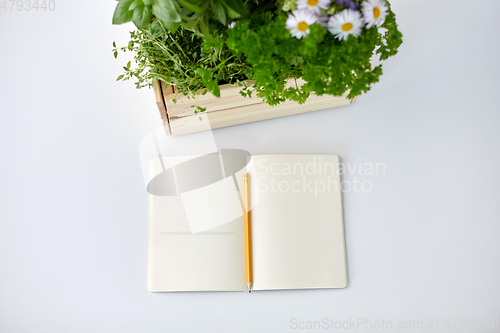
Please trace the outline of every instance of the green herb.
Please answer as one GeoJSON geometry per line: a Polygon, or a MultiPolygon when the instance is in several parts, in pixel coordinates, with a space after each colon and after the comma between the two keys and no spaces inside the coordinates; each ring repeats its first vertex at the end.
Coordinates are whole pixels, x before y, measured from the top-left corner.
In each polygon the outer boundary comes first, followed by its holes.
{"type": "MultiPolygon", "coordinates": [[[[211,34],[209,30],[210,20],[215,20],[225,25],[238,18],[243,18],[248,16],[248,4],[241,0],[118,0],[113,19],[113,24],[123,24],[132,21],[138,29],[148,29],[151,25],[152,14],[162,22],[163,26],[174,34],[180,26],[193,31],[210,39],[212,38],[211,34]]],[[[258,1],[250,1],[252,9],[258,8],[260,6],[267,7],[258,1]]]]}
{"type": "MultiPolygon", "coordinates": [[[[395,54],[402,41],[402,34],[398,31],[394,13],[387,2],[388,13],[380,29],[375,26],[367,30],[365,26],[359,36],[350,35],[347,40],[340,41],[318,22],[311,25],[309,34],[301,39],[294,38],[286,28],[287,12],[281,9],[289,10],[294,1],[269,2],[230,0],[200,0],[196,3],[191,0],[120,0],[115,13],[114,22],[133,21],[141,29],[131,32],[131,40],[126,47],[117,48],[114,43],[113,53],[116,58],[119,50],[134,53],[136,66],[129,63],[124,68],[125,73],[119,76],[118,80],[137,79],[136,86],[140,88],[152,85],[152,80],[159,80],[177,87],[178,91],[191,97],[209,92],[220,97],[219,85],[229,83],[242,85],[241,94],[247,98],[254,94],[272,106],[288,100],[304,103],[310,94],[340,96],[349,91],[348,97],[352,98],[368,91],[373,83],[377,83],[383,70],[381,65],[372,68],[371,59],[377,53],[382,61],[395,54]],[[285,87],[289,78],[302,79],[306,82],[303,86],[285,87]],[[234,27],[228,28],[227,23],[234,17],[239,17],[234,27]],[[147,22],[148,6],[151,6],[153,16],[147,22]],[[181,21],[177,22],[176,12],[180,15],[181,21]],[[250,86],[245,80],[255,80],[250,86]],[[195,20],[196,24],[192,25],[190,20],[195,20]]],[[[326,12],[330,14],[346,9],[334,1],[326,12]]],[[[195,105],[195,112],[201,112],[205,110],[195,105]]],[[[355,0],[358,7],[363,1],[355,0]]]]}
{"type": "Polygon", "coordinates": [[[134,31],[130,33],[131,39],[128,45],[119,49],[116,48],[112,51],[134,52],[137,67],[133,68],[129,66],[124,67],[125,73],[118,78],[118,80],[128,80],[132,78],[137,78],[136,88],[152,86],[152,79],[160,80],[177,87],[178,91],[186,95],[195,95],[200,89],[205,88],[216,96],[220,95],[218,84],[226,83],[237,83],[246,79],[251,68],[242,57],[235,56],[222,41],[222,37],[216,36],[211,42],[183,28],[178,29],[175,33],[168,32],[161,22],[157,21],[159,31],[134,31]]]}

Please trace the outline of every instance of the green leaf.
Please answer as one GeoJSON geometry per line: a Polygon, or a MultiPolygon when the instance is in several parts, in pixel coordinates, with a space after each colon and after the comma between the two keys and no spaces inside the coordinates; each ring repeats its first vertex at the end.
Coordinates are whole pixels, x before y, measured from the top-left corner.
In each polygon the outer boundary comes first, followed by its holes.
{"type": "Polygon", "coordinates": [[[145,5],[150,6],[152,5],[154,1],[152,0],[142,0],[145,5]]]}
{"type": "Polygon", "coordinates": [[[241,16],[241,15],[233,10],[229,7],[227,7],[227,13],[230,18],[235,19],[240,18],[241,16]]]}
{"type": "Polygon", "coordinates": [[[242,1],[240,0],[223,0],[224,3],[227,7],[235,12],[241,16],[245,16],[248,14],[246,9],[242,1]]]}
{"type": "Polygon", "coordinates": [[[151,21],[152,14],[152,10],[150,6],[146,6],[142,5],[143,6],[138,6],[135,8],[132,21],[139,29],[144,29],[148,26],[151,21]]]}
{"type": "Polygon", "coordinates": [[[215,18],[219,21],[224,25],[226,25],[226,13],[224,8],[220,2],[218,2],[214,4],[212,8],[212,12],[215,18]]]}
{"type": "Polygon", "coordinates": [[[118,52],[116,51],[114,51],[114,58],[117,58],[118,54],[118,52]]]}
{"type": "Polygon", "coordinates": [[[290,64],[295,65],[299,65],[304,63],[304,58],[300,56],[294,56],[290,57],[290,61],[289,59],[290,64]]]}
{"type": "Polygon", "coordinates": [[[201,7],[197,5],[192,3],[188,0],[178,0],[179,3],[184,7],[192,11],[193,12],[200,14],[203,14],[208,6],[208,2],[203,6],[201,7]]]}
{"type": "Polygon", "coordinates": [[[137,6],[142,6],[142,2],[139,1],[141,0],[136,0],[130,5],[129,10],[130,11],[134,11],[137,6]]]}
{"type": "Polygon", "coordinates": [[[209,31],[208,16],[205,16],[203,20],[200,23],[200,29],[203,34],[207,40],[212,42],[215,41],[215,40],[209,31]]]}
{"type": "Polygon", "coordinates": [[[186,21],[188,22],[183,22],[183,26],[184,26],[188,29],[193,29],[198,26],[199,21],[186,21]]]}
{"type": "Polygon", "coordinates": [[[164,22],[180,22],[181,20],[180,13],[178,12],[173,0],[155,0],[152,7],[152,11],[154,15],[164,22]]]}
{"type": "Polygon", "coordinates": [[[213,79],[211,70],[206,69],[202,68],[198,68],[198,72],[202,78],[203,83],[204,83],[208,91],[212,93],[215,97],[220,97],[220,90],[217,81],[213,79]]]}
{"type": "Polygon", "coordinates": [[[180,23],[172,22],[163,22],[163,23],[169,32],[174,33],[176,32],[180,25],[180,23]]]}
{"type": "Polygon", "coordinates": [[[160,22],[156,17],[151,24],[149,28],[149,31],[152,38],[156,38],[164,34],[164,30],[160,22]]]}
{"type": "Polygon", "coordinates": [[[121,75],[117,77],[116,81],[122,80],[124,76],[125,75],[121,75]]]}
{"type": "Polygon", "coordinates": [[[132,4],[135,0],[123,0],[119,1],[115,9],[115,10],[112,23],[117,25],[126,23],[131,21],[133,17],[134,12],[130,11],[129,9],[132,4]]]}

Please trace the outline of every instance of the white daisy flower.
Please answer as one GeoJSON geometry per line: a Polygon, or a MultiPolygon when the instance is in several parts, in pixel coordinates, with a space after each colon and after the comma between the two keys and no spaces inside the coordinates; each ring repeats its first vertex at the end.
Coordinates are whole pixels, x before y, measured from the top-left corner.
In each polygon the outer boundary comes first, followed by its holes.
{"type": "Polygon", "coordinates": [[[331,0],[298,0],[297,2],[297,6],[298,10],[309,10],[316,14],[320,14],[320,10],[323,9],[327,9],[331,2],[331,0]]]}
{"type": "Polygon", "coordinates": [[[367,29],[373,27],[374,25],[379,26],[383,24],[385,20],[387,14],[388,8],[383,0],[370,0],[363,2],[362,9],[364,21],[367,25],[367,29]]]}
{"type": "Polygon", "coordinates": [[[328,23],[328,29],[334,36],[340,40],[346,40],[351,34],[356,37],[360,35],[363,25],[363,21],[361,15],[358,11],[354,11],[350,9],[346,9],[331,17],[328,23]]]}
{"type": "Polygon", "coordinates": [[[308,35],[310,31],[309,26],[313,24],[317,21],[317,17],[312,12],[304,10],[293,11],[288,17],[286,24],[286,28],[289,29],[292,35],[293,36],[299,39],[308,35]]]}

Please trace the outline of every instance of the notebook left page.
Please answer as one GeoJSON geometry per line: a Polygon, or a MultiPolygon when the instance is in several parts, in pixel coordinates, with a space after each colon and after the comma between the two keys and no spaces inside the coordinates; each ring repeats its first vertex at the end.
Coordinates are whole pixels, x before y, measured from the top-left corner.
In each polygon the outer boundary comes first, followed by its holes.
{"type": "MultiPolygon", "coordinates": [[[[173,188],[168,188],[162,196],[150,194],[149,248],[148,277],[148,290],[155,292],[170,291],[243,291],[247,289],[245,278],[244,227],[242,217],[230,222],[209,230],[192,234],[190,229],[183,203],[180,197],[173,188]]],[[[151,166],[151,175],[157,175],[188,158],[178,157],[163,158],[162,164],[159,159],[153,160],[151,166]]],[[[176,186],[167,179],[162,183],[166,186],[176,186]]]]}

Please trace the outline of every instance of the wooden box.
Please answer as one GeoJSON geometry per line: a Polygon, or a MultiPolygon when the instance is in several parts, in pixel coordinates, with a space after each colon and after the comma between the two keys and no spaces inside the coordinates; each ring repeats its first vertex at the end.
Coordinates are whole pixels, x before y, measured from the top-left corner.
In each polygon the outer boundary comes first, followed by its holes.
{"type": "MultiPolygon", "coordinates": [[[[228,84],[220,86],[220,98],[215,97],[209,93],[197,96],[196,105],[207,108],[205,112],[210,124],[208,128],[206,121],[200,121],[200,117],[194,111],[193,105],[195,101],[177,92],[174,86],[166,85],[162,82],[154,81],[154,87],[155,97],[165,129],[168,135],[179,135],[202,131],[209,128],[213,129],[263,120],[313,111],[347,105],[355,102],[357,98],[351,99],[346,98],[348,93],[338,97],[326,95],[322,96],[311,95],[304,104],[288,101],[272,107],[257,97],[249,98],[240,95],[241,87],[228,84]],[[176,104],[171,100],[176,99],[176,104]]],[[[296,84],[292,78],[288,83],[289,87],[296,84]]],[[[303,81],[298,84],[303,84],[303,81]]]]}

